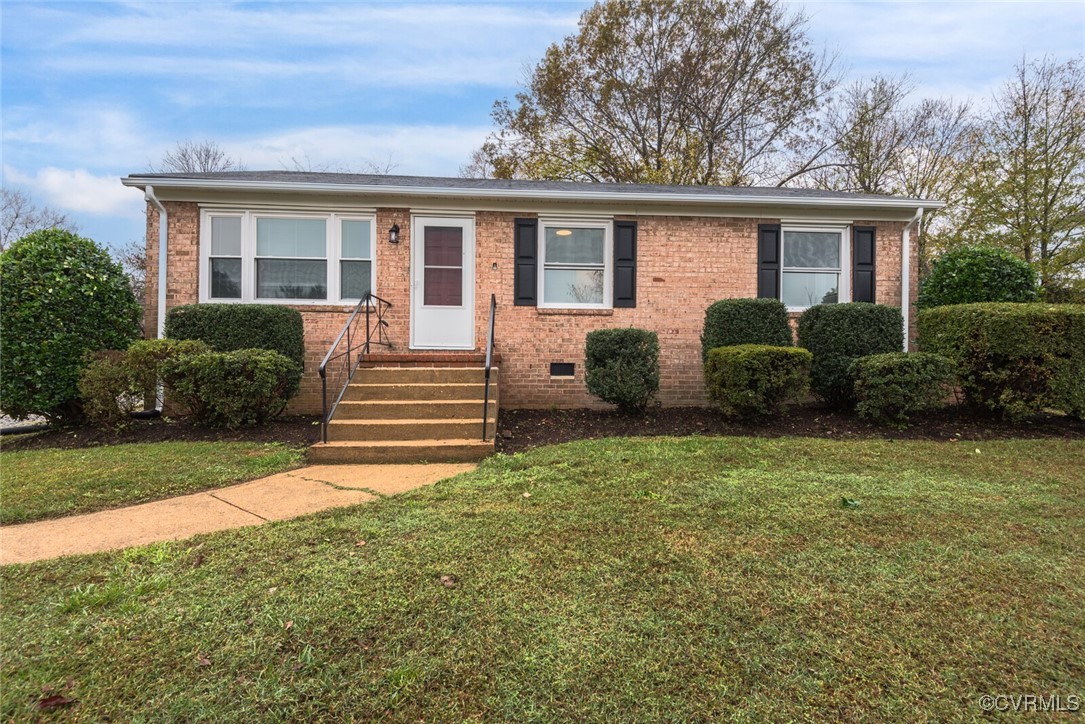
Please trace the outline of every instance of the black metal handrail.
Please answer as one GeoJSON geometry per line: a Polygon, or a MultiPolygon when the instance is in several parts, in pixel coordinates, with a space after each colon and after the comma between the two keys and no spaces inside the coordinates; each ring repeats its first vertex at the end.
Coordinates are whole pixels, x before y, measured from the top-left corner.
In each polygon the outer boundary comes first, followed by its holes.
{"type": "Polygon", "coordinates": [[[328,426],[337,407],[344,395],[356,369],[373,345],[392,347],[385,334],[388,324],[384,319],[385,314],[392,304],[368,292],[357,304],[341,331],[331,346],[319,367],[319,374],[322,381],[322,441],[328,443],[328,426]],[[328,392],[329,382],[328,377],[329,363],[333,368],[332,390],[339,389],[329,408],[328,392]],[[363,319],[365,324],[365,336],[361,337],[359,328],[363,319]]]}
{"type": "Polygon", "coordinates": [[[482,426],[482,440],[484,443],[487,439],[488,412],[489,398],[489,392],[494,346],[494,331],[496,307],[496,298],[495,294],[491,294],[489,313],[488,334],[486,352],[485,373],[484,404],[482,426]]]}

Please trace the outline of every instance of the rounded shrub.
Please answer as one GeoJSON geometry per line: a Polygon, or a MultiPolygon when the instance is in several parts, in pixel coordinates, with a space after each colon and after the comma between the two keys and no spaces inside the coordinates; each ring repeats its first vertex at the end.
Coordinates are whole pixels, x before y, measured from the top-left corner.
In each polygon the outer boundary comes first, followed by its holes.
{"type": "Polygon", "coordinates": [[[225,352],[246,349],[261,349],[277,351],[295,362],[300,368],[304,369],[304,325],[300,311],[286,306],[267,304],[198,304],[175,307],[167,313],[165,332],[166,338],[202,340],[217,351],[225,352]]]}
{"type": "Polygon", "coordinates": [[[727,416],[749,418],[768,415],[779,414],[787,403],[797,401],[807,394],[809,387],[809,374],[813,357],[809,351],[802,348],[749,344],[710,349],[705,366],[705,379],[708,396],[727,416]]]}
{"type": "Polygon", "coordinates": [[[983,245],[956,248],[935,259],[930,274],[921,283],[916,305],[921,309],[958,304],[988,302],[1030,302],[1036,300],[1038,292],[1035,272],[1029,264],[1003,249],[983,245]]]}
{"type": "Polygon", "coordinates": [[[153,394],[157,385],[161,380],[160,367],[163,362],[212,351],[211,347],[201,340],[191,339],[180,340],[164,338],[140,340],[129,346],[124,361],[135,385],[146,395],[153,394]]]}
{"type": "Polygon", "coordinates": [[[84,415],[94,424],[113,429],[122,427],[130,421],[130,413],[141,407],[140,389],[134,382],[126,361],[127,352],[115,350],[88,353],[87,363],[81,371],[79,381],[80,396],[84,415]]]}
{"type": "Polygon", "coordinates": [[[763,298],[739,298],[720,300],[707,307],[701,340],[702,346],[702,359],[707,360],[709,350],[720,347],[750,344],[777,346],[793,346],[793,337],[786,306],[779,299],[763,298]]]}
{"type": "Polygon", "coordinates": [[[860,416],[878,423],[902,428],[908,425],[912,415],[941,408],[950,392],[955,376],[955,366],[948,358],[935,354],[918,352],[914,353],[895,352],[862,357],[853,362],[854,389],[857,402],[856,411],[860,416]]]}
{"type": "Polygon", "coordinates": [[[165,361],[212,351],[209,346],[198,340],[151,339],[135,341],[124,351],[105,351],[88,354],[88,363],[80,373],[79,388],[84,412],[92,423],[117,429],[129,421],[131,412],[154,405],[157,386],[160,380],[159,367],[165,361]]]}
{"type": "Polygon", "coordinates": [[[123,349],[139,335],[138,318],[141,311],[121,266],[113,261],[104,249],[91,240],[58,228],[34,232],[13,243],[0,257],[0,398],[5,413],[19,419],[35,413],[56,420],[73,420],[81,415],[79,377],[88,353],[106,349],[123,349]]]}
{"type": "Polygon", "coordinates": [[[172,393],[190,412],[197,423],[230,428],[261,424],[279,414],[299,389],[301,370],[294,361],[273,350],[247,349],[228,352],[208,352],[163,360],[160,365],[162,374],[172,393]]]}
{"type": "Polygon", "coordinates": [[[589,393],[624,410],[642,411],[659,389],[659,345],[656,333],[636,328],[598,330],[588,333],[586,340],[585,359],[586,383],[589,393]]]}
{"type": "Polygon", "coordinates": [[[808,349],[813,355],[811,371],[811,390],[833,407],[850,408],[855,405],[852,363],[857,359],[868,355],[902,351],[903,345],[903,318],[899,308],[862,302],[818,305],[807,309],[800,318],[798,332],[799,346],[808,349]]]}
{"type": "Polygon", "coordinates": [[[968,403],[975,408],[991,411],[1011,419],[1020,419],[1047,409],[1055,409],[1079,417],[1085,416],[1085,305],[1065,305],[990,303],[948,306],[922,310],[918,316],[919,341],[923,350],[943,355],[954,361],[958,370],[960,387],[968,403]]]}

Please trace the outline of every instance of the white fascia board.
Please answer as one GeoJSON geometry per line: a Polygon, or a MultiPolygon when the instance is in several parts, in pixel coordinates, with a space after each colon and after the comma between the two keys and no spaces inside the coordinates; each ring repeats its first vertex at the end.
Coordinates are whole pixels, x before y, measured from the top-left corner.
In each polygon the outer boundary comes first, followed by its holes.
{"type": "Polygon", "coordinates": [[[718,195],[645,192],[618,193],[601,191],[489,189],[485,188],[468,189],[436,186],[412,186],[271,182],[191,179],[143,178],[130,176],[121,179],[123,186],[142,188],[149,184],[159,188],[188,188],[192,189],[347,194],[374,196],[405,196],[435,198],[488,198],[614,202],[618,203],[643,202],[689,205],[829,207],[916,209],[920,207],[930,209],[945,206],[939,201],[893,198],[830,198],[758,195],[718,195]]]}

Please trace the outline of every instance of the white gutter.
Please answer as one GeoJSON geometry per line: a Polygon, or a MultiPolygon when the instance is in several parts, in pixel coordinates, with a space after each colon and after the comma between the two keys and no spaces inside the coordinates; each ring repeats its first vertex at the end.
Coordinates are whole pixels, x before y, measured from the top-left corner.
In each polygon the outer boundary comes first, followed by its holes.
{"type": "Polygon", "coordinates": [[[902,236],[902,258],[901,275],[902,283],[901,296],[904,337],[904,351],[908,353],[910,346],[909,334],[910,330],[910,252],[911,242],[910,235],[911,229],[919,223],[924,213],[924,207],[919,207],[911,221],[905,226],[902,236]]]}
{"type": "Polygon", "coordinates": [[[141,178],[131,176],[121,179],[124,186],[142,187],[149,181],[162,188],[176,188],[279,192],[345,193],[351,194],[453,198],[495,198],[622,202],[640,202],[727,205],[767,205],[814,207],[855,207],[916,208],[919,203],[931,208],[940,208],[943,204],[933,201],[887,197],[883,198],[829,198],[741,194],[723,195],[700,193],[671,193],[656,191],[639,191],[635,192],[543,189],[507,189],[434,186],[398,186],[378,184],[366,184],[275,182],[209,179],[141,178]]]}
{"type": "Polygon", "coordinates": [[[148,185],[145,188],[145,200],[155,206],[159,214],[158,255],[158,269],[157,338],[164,338],[164,332],[166,309],[167,261],[168,214],[164,206],[155,195],[154,186],[148,185]]]}

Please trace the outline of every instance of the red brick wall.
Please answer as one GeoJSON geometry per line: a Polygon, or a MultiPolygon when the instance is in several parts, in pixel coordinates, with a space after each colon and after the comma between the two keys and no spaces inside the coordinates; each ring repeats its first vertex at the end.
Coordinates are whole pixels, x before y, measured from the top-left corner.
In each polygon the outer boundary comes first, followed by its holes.
{"type": "MultiPolygon", "coordinates": [[[[658,332],[661,350],[660,403],[670,406],[705,404],[700,353],[700,336],[705,308],[716,299],[756,296],[756,225],[776,219],[638,216],[637,308],[628,309],[567,311],[517,307],[513,305],[513,218],[532,215],[481,211],[476,216],[476,349],[484,348],[490,293],[497,294],[496,347],[501,356],[500,397],[503,408],[604,406],[584,390],[583,350],[586,332],[599,328],[637,326],[658,332]],[[573,379],[550,379],[550,362],[573,362],[577,368],[573,379]]],[[[387,318],[394,352],[409,351],[409,304],[410,215],[408,210],[383,208],[377,210],[377,294],[393,304],[387,318]],[[394,222],[400,226],[400,244],[390,245],[386,231],[394,222]]],[[[170,237],[170,264],[167,306],[197,302],[199,218],[197,204],[168,202],[170,237]]],[[[317,412],[320,408],[320,381],[315,371],[350,310],[330,305],[297,307],[305,319],[306,369],[301,392],[290,407],[293,412],[317,412]]],[[[876,296],[879,303],[900,305],[900,242],[904,223],[855,220],[857,224],[877,226],[876,296]]],[[[157,313],[157,213],[148,208],[148,333],[154,335],[157,313]]],[[[913,300],[917,282],[913,272],[913,300]]]]}

